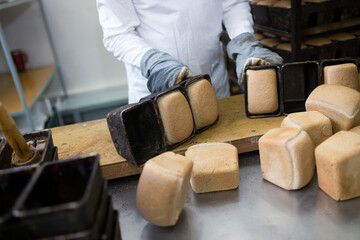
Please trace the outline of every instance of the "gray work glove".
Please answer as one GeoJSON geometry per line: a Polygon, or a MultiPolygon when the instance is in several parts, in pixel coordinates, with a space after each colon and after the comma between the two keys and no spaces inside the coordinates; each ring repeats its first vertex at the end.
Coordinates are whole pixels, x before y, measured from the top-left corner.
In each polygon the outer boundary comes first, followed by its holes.
{"type": "Polygon", "coordinates": [[[149,49],[144,55],[141,60],[141,71],[142,75],[148,79],[147,84],[148,89],[152,93],[159,92],[165,90],[186,79],[194,76],[192,72],[188,68],[188,67],[172,57],[168,54],[160,51],[156,49],[149,49]]]}
{"type": "Polygon", "coordinates": [[[260,42],[256,41],[251,33],[246,32],[239,35],[230,41],[227,47],[228,56],[235,60],[236,58],[236,70],[238,78],[238,83],[241,85],[243,82],[243,73],[246,67],[250,65],[273,65],[282,64],[283,60],[278,54],[273,52],[268,49],[263,47],[260,42]]]}

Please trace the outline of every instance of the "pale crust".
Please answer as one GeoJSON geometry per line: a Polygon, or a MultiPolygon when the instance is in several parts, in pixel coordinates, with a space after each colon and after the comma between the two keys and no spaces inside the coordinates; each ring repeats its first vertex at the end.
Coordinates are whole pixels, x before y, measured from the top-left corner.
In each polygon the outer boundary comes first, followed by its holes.
{"type": "Polygon", "coordinates": [[[277,0],[263,0],[256,3],[258,5],[267,6],[271,6],[277,2],[277,0]]]}
{"type": "Polygon", "coordinates": [[[316,38],[314,38],[306,41],[304,42],[306,45],[313,46],[321,46],[329,44],[333,43],[332,42],[332,41],[326,38],[320,37],[316,38]]]}
{"type": "Polygon", "coordinates": [[[350,199],[360,196],[360,147],[359,149],[360,141],[360,135],[352,132],[340,131],[322,143],[315,149],[316,163],[319,187],[331,197],[337,201],[350,199]]]}
{"type": "Polygon", "coordinates": [[[170,145],[183,141],[191,135],[194,129],[193,118],[190,106],[184,95],[179,91],[174,91],[160,97],[159,97],[157,101],[160,114],[162,122],[164,127],[165,135],[170,145]]]}
{"type": "Polygon", "coordinates": [[[337,33],[329,36],[327,37],[331,40],[338,41],[344,41],[351,40],[356,38],[356,36],[350,33],[346,32],[340,32],[342,33],[337,33]]]}
{"type": "Polygon", "coordinates": [[[324,141],[332,135],[332,125],[330,119],[321,113],[316,111],[309,111],[305,112],[301,112],[289,114],[286,118],[282,121],[281,128],[290,128],[288,127],[298,128],[306,131],[312,140],[315,147],[324,141]]]}
{"type": "Polygon", "coordinates": [[[260,43],[265,46],[270,47],[274,47],[280,44],[280,41],[274,38],[265,38],[261,40],[260,39],[260,43]]]}
{"type": "Polygon", "coordinates": [[[204,79],[196,82],[190,85],[187,90],[188,95],[195,122],[196,127],[197,129],[202,128],[211,124],[215,122],[218,117],[218,107],[216,95],[214,90],[212,86],[208,80],[204,79]]]}
{"type": "Polygon", "coordinates": [[[289,0],[282,0],[280,1],[276,2],[278,3],[273,4],[273,7],[287,8],[291,8],[291,1],[289,0]]]}
{"type": "Polygon", "coordinates": [[[193,163],[192,161],[178,154],[174,154],[173,152],[167,152],[153,158],[146,162],[142,171],[137,188],[136,199],[136,203],[138,211],[145,219],[154,224],[160,226],[171,226],[175,225],[179,217],[184,206],[188,190],[193,163]]]}
{"type": "MultiPolygon", "coordinates": [[[[292,52],[291,51],[291,44],[289,43],[282,43],[278,45],[277,44],[276,48],[279,49],[286,51],[292,52]]],[[[301,49],[303,49],[307,48],[307,46],[303,44],[301,44],[301,49]]]]}
{"type": "Polygon", "coordinates": [[[348,87],[349,87],[358,91],[359,89],[359,82],[358,71],[357,66],[353,63],[343,63],[345,64],[340,64],[336,65],[326,66],[323,68],[324,78],[324,83],[329,84],[335,84],[342,85],[348,87]]]}
{"type": "Polygon", "coordinates": [[[360,93],[355,90],[341,85],[323,84],[314,89],[306,101],[305,105],[307,111],[319,111],[330,119],[332,123],[333,128],[333,132],[337,132],[341,130],[348,130],[355,126],[360,124],[360,116],[359,112],[360,108],[360,93]]]}
{"type": "Polygon", "coordinates": [[[306,132],[296,128],[277,128],[269,131],[259,139],[259,145],[260,158],[262,174],[264,179],[278,186],[287,190],[295,190],[301,188],[310,182],[314,173],[315,164],[314,163],[314,149],[312,141],[306,132]]]}
{"type": "Polygon", "coordinates": [[[262,34],[258,33],[254,33],[254,39],[258,41],[259,41],[265,38],[266,37],[262,34]]]}
{"type": "Polygon", "coordinates": [[[276,73],[274,69],[264,69],[260,70],[246,70],[247,84],[247,93],[248,109],[249,113],[254,114],[265,114],[274,112],[278,109],[279,105],[278,101],[277,80],[276,73]]]}
{"type": "Polygon", "coordinates": [[[234,189],[238,187],[239,183],[239,176],[238,153],[237,148],[230,144],[224,143],[206,143],[202,144],[199,144],[189,148],[184,155],[193,161],[194,165],[190,182],[193,190],[196,193],[201,193],[234,189]]]}

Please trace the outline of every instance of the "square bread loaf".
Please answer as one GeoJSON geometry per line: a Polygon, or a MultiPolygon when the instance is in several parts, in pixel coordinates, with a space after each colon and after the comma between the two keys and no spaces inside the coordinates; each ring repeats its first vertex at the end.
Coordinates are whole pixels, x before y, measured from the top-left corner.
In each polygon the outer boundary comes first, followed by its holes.
{"type": "Polygon", "coordinates": [[[191,177],[191,184],[192,188],[195,193],[202,193],[234,189],[238,187],[239,183],[239,176],[238,153],[237,148],[230,144],[224,143],[206,143],[200,144],[191,147],[186,151],[185,156],[193,161],[194,165],[191,177]]]}
{"type": "Polygon", "coordinates": [[[184,140],[188,138],[192,134],[194,129],[194,125],[192,113],[190,106],[187,100],[183,94],[178,90],[172,91],[164,95],[160,96],[157,100],[157,102],[161,118],[164,128],[165,135],[167,140],[170,145],[175,144],[184,140]]]}
{"type": "Polygon", "coordinates": [[[276,72],[274,68],[269,68],[270,69],[248,70],[246,71],[247,85],[247,102],[248,112],[251,114],[265,114],[272,113],[278,110],[279,105],[278,101],[277,78],[276,72]]]}
{"type": "Polygon", "coordinates": [[[137,188],[136,199],[136,204],[139,214],[150,222],[158,226],[171,226],[175,225],[183,209],[187,195],[193,163],[192,161],[181,155],[171,152],[167,152],[153,158],[146,162],[142,171],[137,188]]]}
{"type": "Polygon", "coordinates": [[[332,135],[332,125],[330,119],[321,113],[316,111],[309,111],[305,112],[301,112],[289,114],[286,118],[282,121],[281,128],[298,128],[306,131],[312,140],[315,147],[324,141],[332,135]]]}
{"type": "Polygon", "coordinates": [[[208,80],[203,79],[190,84],[187,88],[187,92],[194,119],[197,130],[198,129],[205,127],[213,123],[217,120],[218,116],[218,105],[216,95],[214,90],[212,86],[208,80]]]}
{"type": "Polygon", "coordinates": [[[330,119],[332,123],[333,128],[333,132],[335,133],[341,130],[348,130],[355,126],[360,125],[360,116],[359,112],[360,106],[360,93],[356,90],[340,85],[324,84],[315,88],[309,96],[306,101],[305,105],[307,111],[319,111],[330,119]]]}
{"type": "Polygon", "coordinates": [[[323,69],[324,83],[327,84],[336,84],[341,85],[352,88],[358,91],[359,91],[359,79],[357,66],[353,63],[345,63],[343,64],[325,66],[323,69]]]}
{"type": "Polygon", "coordinates": [[[310,182],[313,176],[315,167],[314,154],[314,149],[312,141],[308,134],[304,131],[298,128],[277,128],[269,131],[259,139],[259,147],[261,167],[262,175],[264,179],[286,190],[296,190],[301,188],[310,182]]]}
{"type": "Polygon", "coordinates": [[[356,133],[348,131],[340,131],[325,141],[316,148],[315,152],[318,181],[319,187],[332,198],[338,201],[354,198],[360,196],[360,135],[356,133]]]}

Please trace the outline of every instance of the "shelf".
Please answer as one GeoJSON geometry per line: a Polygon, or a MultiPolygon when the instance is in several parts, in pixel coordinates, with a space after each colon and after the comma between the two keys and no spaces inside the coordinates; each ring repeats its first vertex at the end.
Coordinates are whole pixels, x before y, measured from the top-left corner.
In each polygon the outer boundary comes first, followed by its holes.
{"type": "Polygon", "coordinates": [[[12,1],[4,3],[0,3],[0,10],[12,7],[26,3],[34,1],[35,0],[14,0],[16,1],[12,1]]]}
{"type": "MultiPolygon", "coordinates": [[[[19,73],[19,77],[23,90],[24,95],[27,103],[27,106],[31,108],[34,103],[41,95],[49,84],[56,69],[55,65],[46,66],[30,69],[23,73],[19,73]]],[[[0,99],[5,105],[9,112],[14,116],[22,114],[24,109],[21,103],[20,98],[17,91],[13,80],[10,73],[6,73],[4,74],[0,74],[0,99]]]]}

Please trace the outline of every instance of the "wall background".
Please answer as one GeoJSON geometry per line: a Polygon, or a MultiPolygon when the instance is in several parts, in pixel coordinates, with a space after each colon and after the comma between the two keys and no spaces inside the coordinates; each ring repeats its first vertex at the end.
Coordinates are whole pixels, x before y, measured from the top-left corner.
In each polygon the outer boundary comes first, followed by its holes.
{"type": "MultiPolygon", "coordinates": [[[[45,12],[52,36],[54,40],[55,47],[59,60],[59,65],[69,94],[79,93],[94,90],[101,88],[107,88],[115,86],[127,86],[126,73],[123,64],[115,59],[112,54],[106,51],[102,43],[102,31],[99,23],[95,0],[43,0],[45,12]]],[[[46,34],[44,23],[41,17],[39,6],[37,1],[29,3],[4,10],[0,10],[0,21],[3,27],[8,44],[10,49],[21,49],[27,53],[29,58],[28,68],[52,64],[54,61],[46,34]]],[[[61,94],[61,88],[56,78],[47,91],[45,95],[52,96],[61,94]]],[[[8,69],[3,52],[0,49],[0,72],[7,72],[8,69]]]]}

